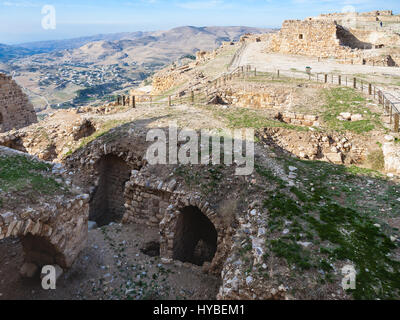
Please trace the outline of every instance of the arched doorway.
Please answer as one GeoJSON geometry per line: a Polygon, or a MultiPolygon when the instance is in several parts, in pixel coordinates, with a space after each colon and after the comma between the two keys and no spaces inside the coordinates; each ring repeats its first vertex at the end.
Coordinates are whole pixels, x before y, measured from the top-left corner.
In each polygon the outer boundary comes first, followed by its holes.
{"type": "Polygon", "coordinates": [[[217,242],[218,234],[213,224],[201,211],[198,207],[192,206],[188,206],[180,210],[180,214],[176,222],[173,252],[173,259],[179,260],[183,262],[189,262],[201,266],[206,262],[211,262],[217,249],[217,242]]]}
{"type": "Polygon", "coordinates": [[[94,195],[90,203],[89,218],[92,221],[96,221],[98,226],[102,226],[114,221],[119,221],[122,217],[124,213],[124,202],[125,204],[124,193],[125,183],[130,179],[130,169],[126,162],[120,158],[114,155],[106,155],[99,160],[97,167],[100,177],[98,185],[94,195]]]}
{"type": "Polygon", "coordinates": [[[64,258],[63,254],[59,252],[53,244],[49,242],[49,240],[43,237],[30,234],[25,235],[20,238],[21,242],[24,252],[24,259],[28,262],[32,262],[36,264],[40,267],[46,265],[51,265],[55,264],[64,265],[64,258]]]}

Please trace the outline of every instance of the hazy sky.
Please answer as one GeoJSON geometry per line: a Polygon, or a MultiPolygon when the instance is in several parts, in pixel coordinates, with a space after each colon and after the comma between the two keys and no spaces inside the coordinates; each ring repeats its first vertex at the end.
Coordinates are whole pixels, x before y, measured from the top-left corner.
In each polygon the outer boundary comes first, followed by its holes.
{"type": "Polygon", "coordinates": [[[108,33],[128,31],[139,31],[162,30],[184,25],[203,26],[232,26],[279,27],[284,19],[300,19],[326,12],[341,12],[345,7],[352,6],[358,11],[383,10],[392,10],[396,13],[400,13],[400,0],[286,0],[179,0],[138,0],[134,1],[124,0],[51,0],[40,1],[32,0],[0,0],[0,43],[12,44],[31,41],[61,39],[104,33],[108,33]],[[53,5],[56,13],[56,30],[46,30],[42,28],[42,9],[44,5],[53,5]]]}

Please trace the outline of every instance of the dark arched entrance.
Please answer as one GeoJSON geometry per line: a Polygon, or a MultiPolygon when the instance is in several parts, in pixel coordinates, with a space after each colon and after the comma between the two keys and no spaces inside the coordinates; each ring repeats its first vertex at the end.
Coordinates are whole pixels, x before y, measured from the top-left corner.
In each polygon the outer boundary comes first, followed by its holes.
{"type": "Polygon", "coordinates": [[[0,132],[2,132],[4,119],[2,114],[0,111],[0,132]]]}
{"type": "Polygon", "coordinates": [[[180,210],[180,214],[177,220],[175,231],[173,254],[174,259],[184,262],[189,262],[201,266],[205,262],[211,262],[217,249],[217,232],[213,224],[201,211],[198,207],[192,206],[188,206],[180,210]]]}
{"type": "Polygon", "coordinates": [[[64,258],[62,254],[56,249],[54,245],[50,243],[48,239],[40,236],[36,236],[28,234],[20,238],[21,242],[24,252],[25,257],[25,261],[32,262],[36,264],[40,267],[45,265],[49,265],[58,264],[62,266],[65,264],[64,258]]]}
{"type": "Polygon", "coordinates": [[[124,202],[125,204],[124,193],[125,183],[130,179],[130,169],[126,162],[120,158],[114,155],[106,155],[100,159],[97,165],[97,169],[100,175],[99,183],[90,204],[89,220],[96,222],[99,227],[113,222],[121,220],[124,213],[124,202]]]}

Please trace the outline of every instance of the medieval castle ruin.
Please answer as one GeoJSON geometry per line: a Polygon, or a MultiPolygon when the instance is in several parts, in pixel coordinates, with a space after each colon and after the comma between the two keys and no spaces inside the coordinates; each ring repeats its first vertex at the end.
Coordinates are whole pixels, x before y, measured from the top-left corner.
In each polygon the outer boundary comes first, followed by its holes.
{"type": "MultiPolygon", "coordinates": [[[[400,148],[399,113],[396,108],[396,85],[378,82],[392,75],[395,82],[398,69],[377,67],[399,67],[400,36],[394,32],[353,28],[346,23],[347,15],[331,14],[303,20],[286,20],[278,33],[243,35],[239,42],[224,42],[222,46],[211,52],[201,51],[183,64],[174,63],[157,73],[141,87],[123,91],[107,105],[55,111],[38,123],[34,109],[21,89],[10,77],[0,74],[0,133],[0,151],[0,173],[10,171],[15,162],[21,162],[25,176],[18,180],[0,180],[0,274],[7,268],[19,269],[22,278],[33,278],[44,265],[57,265],[66,271],[55,297],[87,299],[163,299],[168,297],[234,299],[330,299],[391,298],[394,286],[398,290],[400,266],[394,256],[400,247],[400,230],[380,228],[395,225],[392,220],[400,210],[400,148]],[[248,177],[233,174],[239,164],[226,165],[210,163],[196,165],[189,163],[151,164],[147,153],[153,144],[148,134],[151,129],[161,130],[165,135],[165,149],[171,152],[175,138],[172,132],[191,127],[196,135],[209,128],[219,128],[207,141],[221,143],[232,128],[253,128],[255,138],[254,170],[248,177]],[[354,296],[342,289],[342,267],[350,261],[360,264],[359,274],[368,280],[354,296]],[[283,69],[285,55],[304,67],[326,58],[339,71],[310,74],[294,69],[290,74],[283,69]],[[170,296],[160,294],[163,274],[171,274],[167,284],[170,296]],[[210,279],[207,290],[199,290],[190,277],[193,273],[202,284],[210,279]],[[29,179],[34,175],[44,189],[37,191],[29,179]],[[376,288],[388,284],[379,294],[369,287],[370,281],[376,288]],[[26,190],[12,188],[26,180],[26,190]],[[347,69],[360,69],[363,79],[353,71],[347,69]],[[357,238],[341,237],[358,233],[357,238]],[[372,270],[385,270],[380,274],[367,271],[372,270]],[[373,69],[373,79],[366,78],[373,69]],[[349,73],[339,75],[342,69],[349,73]],[[24,193],[34,191],[29,197],[24,193]]],[[[21,296],[29,293],[24,283],[0,278],[0,297],[18,296],[13,287],[24,289],[21,296]]],[[[353,15],[361,22],[394,21],[399,18],[389,11],[353,15]]]]}
{"type": "MultiPolygon", "coordinates": [[[[351,21],[359,21],[359,16],[351,14],[331,14],[303,20],[288,20],[284,22],[280,31],[270,37],[267,52],[277,52],[289,54],[312,56],[320,58],[334,58],[343,63],[383,66],[398,66],[400,63],[400,57],[398,52],[393,52],[387,49],[400,44],[400,36],[398,33],[380,30],[364,30],[352,27],[353,26],[345,21],[346,16],[351,21]]],[[[375,12],[361,15],[361,19],[370,19],[382,16],[399,20],[399,16],[393,16],[388,12],[375,12]]]]}
{"type": "Polygon", "coordinates": [[[0,73],[0,132],[4,132],[14,128],[17,129],[27,126],[30,124],[37,122],[36,114],[32,104],[29,101],[27,96],[23,93],[21,89],[11,77],[0,73]]]}

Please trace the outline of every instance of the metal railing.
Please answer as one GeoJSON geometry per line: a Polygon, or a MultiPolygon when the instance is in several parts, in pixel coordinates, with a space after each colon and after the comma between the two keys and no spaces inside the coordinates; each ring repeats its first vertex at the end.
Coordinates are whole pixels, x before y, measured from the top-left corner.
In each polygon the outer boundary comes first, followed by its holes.
{"type": "Polygon", "coordinates": [[[389,98],[390,94],[385,92],[374,84],[349,75],[326,73],[311,73],[288,70],[277,70],[274,72],[259,72],[249,64],[245,66],[240,66],[209,81],[200,87],[190,88],[177,95],[155,95],[147,94],[132,96],[117,96],[117,105],[129,106],[135,107],[137,103],[155,105],[168,103],[168,105],[189,103],[190,104],[208,102],[207,98],[210,93],[236,79],[267,79],[272,81],[299,80],[311,81],[340,86],[349,87],[360,91],[368,95],[382,106],[386,115],[389,116],[391,128],[394,132],[399,132],[400,102],[389,98]]]}

